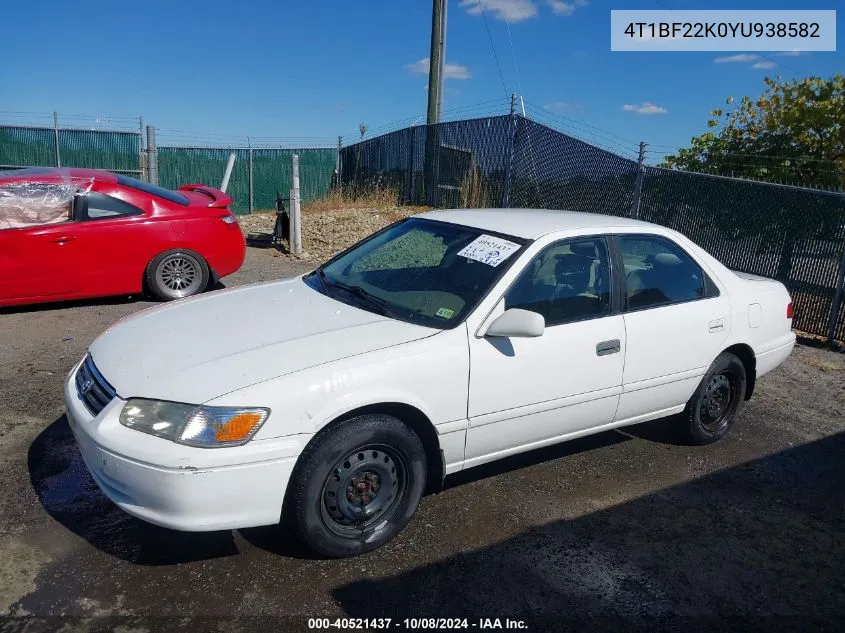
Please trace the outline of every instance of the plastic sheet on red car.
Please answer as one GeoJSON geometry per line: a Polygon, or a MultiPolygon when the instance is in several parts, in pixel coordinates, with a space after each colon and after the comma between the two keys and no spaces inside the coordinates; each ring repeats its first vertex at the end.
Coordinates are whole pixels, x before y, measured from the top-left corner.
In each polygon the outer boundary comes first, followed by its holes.
{"type": "Polygon", "coordinates": [[[0,179],[0,229],[12,229],[63,222],[72,219],[73,198],[77,193],[81,193],[79,184],[74,183],[68,178],[37,180],[17,177],[14,172],[8,172],[2,175],[7,176],[6,180],[0,179]]]}

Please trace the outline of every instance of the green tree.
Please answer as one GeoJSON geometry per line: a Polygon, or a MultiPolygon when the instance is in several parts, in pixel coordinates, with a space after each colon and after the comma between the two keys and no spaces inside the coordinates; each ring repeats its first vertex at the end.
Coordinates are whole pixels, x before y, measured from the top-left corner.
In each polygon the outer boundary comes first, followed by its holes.
{"type": "Polygon", "coordinates": [[[756,100],[746,96],[737,103],[731,96],[727,100],[727,108],[712,110],[706,133],[692,139],[689,147],[665,158],[662,167],[788,183],[817,188],[845,188],[845,76],[837,74],[830,78],[810,77],[800,80],[764,79],[768,89],[756,100]]]}

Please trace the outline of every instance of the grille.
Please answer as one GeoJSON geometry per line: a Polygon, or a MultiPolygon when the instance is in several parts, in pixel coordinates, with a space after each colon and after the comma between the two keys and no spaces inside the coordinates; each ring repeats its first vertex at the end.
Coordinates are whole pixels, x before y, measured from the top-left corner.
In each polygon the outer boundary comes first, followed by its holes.
{"type": "Polygon", "coordinates": [[[97,369],[91,356],[88,354],[77,372],[75,380],[78,396],[92,414],[96,416],[116,395],[114,388],[107,382],[97,369]]]}

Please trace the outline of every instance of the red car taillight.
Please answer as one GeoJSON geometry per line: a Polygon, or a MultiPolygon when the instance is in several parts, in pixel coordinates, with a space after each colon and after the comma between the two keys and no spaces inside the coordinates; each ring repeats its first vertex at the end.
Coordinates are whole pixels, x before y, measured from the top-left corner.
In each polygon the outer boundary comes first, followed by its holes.
{"type": "Polygon", "coordinates": [[[786,311],[786,315],[787,319],[793,319],[793,304],[794,303],[790,302],[787,304],[786,311]]]}

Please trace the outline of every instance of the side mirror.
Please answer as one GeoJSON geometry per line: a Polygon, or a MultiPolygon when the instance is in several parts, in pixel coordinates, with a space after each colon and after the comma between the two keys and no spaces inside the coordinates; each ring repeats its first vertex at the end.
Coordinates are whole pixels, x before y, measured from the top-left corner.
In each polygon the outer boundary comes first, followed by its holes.
{"type": "Polygon", "coordinates": [[[512,308],[507,310],[493,321],[485,332],[485,336],[498,337],[537,337],[543,334],[545,327],[545,320],[543,316],[535,312],[516,308],[512,308]]]}

